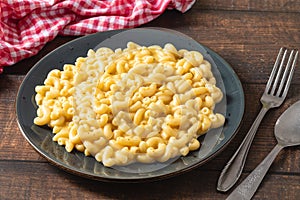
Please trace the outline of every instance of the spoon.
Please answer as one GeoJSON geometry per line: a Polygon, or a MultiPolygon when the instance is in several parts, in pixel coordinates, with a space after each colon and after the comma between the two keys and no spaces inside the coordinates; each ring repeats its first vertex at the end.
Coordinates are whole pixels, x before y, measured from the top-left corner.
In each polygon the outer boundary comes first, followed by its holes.
{"type": "Polygon", "coordinates": [[[289,146],[293,146],[300,145],[300,101],[297,101],[284,112],[278,119],[275,126],[275,136],[277,141],[277,145],[273,149],[267,156],[248,176],[227,198],[227,200],[237,200],[235,199],[244,200],[250,200],[255,193],[257,189],[271,165],[274,160],[280,151],[284,148],[289,146]]]}

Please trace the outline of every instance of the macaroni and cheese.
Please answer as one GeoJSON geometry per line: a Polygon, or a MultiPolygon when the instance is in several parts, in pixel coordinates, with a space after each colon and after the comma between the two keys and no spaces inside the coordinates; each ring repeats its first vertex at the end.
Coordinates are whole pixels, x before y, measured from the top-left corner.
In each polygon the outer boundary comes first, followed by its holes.
{"type": "Polygon", "coordinates": [[[221,101],[223,95],[221,91],[216,85],[216,81],[211,70],[211,64],[204,59],[201,53],[196,51],[178,50],[170,43],[162,47],[156,45],[145,47],[129,41],[127,48],[113,50],[109,48],[102,47],[95,51],[89,50],[86,57],[79,57],[74,65],[65,65],[63,71],[55,70],[51,71],[42,86],[36,86],[36,102],[39,107],[34,123],[38,125],[47,125],[53,128],[54,135],[53,140],[64,146],[69,153],[75,148],[87,155],[94,156],[97,161],[101,162],[106,166],[125,165],[135,162],[149,163],[156,162],[164,162],[177,156],[184,156],[200,147],[200,143],[197,138],[212,128],[217,128],[224,124],[225,119],[222,114],[214,113],[215,104],[221,101]]]}

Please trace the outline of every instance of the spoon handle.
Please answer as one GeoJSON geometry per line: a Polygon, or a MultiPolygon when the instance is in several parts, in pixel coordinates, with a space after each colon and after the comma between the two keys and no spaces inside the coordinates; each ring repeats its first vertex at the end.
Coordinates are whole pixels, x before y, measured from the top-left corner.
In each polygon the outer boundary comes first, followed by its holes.
{"type": "Polygon", "coordinates": [[[250,147],[258,128],[262,120],[266,113],[269,109],[268,107],[262,107],[262,108],[256,118],[252,125],[241,144],[235,153],[228,162],[222,171],[218,181],[217,189],[224,192],[230,189],[236,182],[239,178],[242,172],[250,147]]]}
{"type": "Polygon", "coordinates": [[[277,144],[273,149],[267,156],[248,176],[232,193],[228,196],[226,200],[234,200],[238,199],[243,200],[250,200],[253,196],[268,170],[276,157],[280,151],[284,146],[277,144]]]}

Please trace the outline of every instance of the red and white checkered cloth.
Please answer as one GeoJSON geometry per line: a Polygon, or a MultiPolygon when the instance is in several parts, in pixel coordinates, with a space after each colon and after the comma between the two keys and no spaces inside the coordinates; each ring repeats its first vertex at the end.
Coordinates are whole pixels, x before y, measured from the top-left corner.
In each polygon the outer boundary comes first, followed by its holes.
{"type": "Polygon", "coordinates": [[[167,9],[176,9],[182,12],[186,12],[194,4],[195,0],[100,0],[9,0],[0,0],[0,74],[3,70],[3,67],[11,65],[23,59],[31,56],[37,54],[40,49],[49,41],[54,39],[58,35],[84,35],[102,31],[117,29],[137,27],[154,19],[164,12],[167,9]]]}

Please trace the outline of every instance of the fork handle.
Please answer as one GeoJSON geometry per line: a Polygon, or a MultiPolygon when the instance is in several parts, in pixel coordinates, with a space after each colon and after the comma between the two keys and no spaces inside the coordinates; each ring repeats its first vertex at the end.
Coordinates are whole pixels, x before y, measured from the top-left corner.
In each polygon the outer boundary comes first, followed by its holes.
{"type": "Polygon", "coordinates": [[[225,199],[228,200],[237,200],[235,199],[244,200],[249,200],[252,198],[261,182],[269,169],[274,160],[278,154],[284,147],[284,146],[277,144],[273,149],[258,166],[254,169],[240,185],[225,199]]]}
{"type": "Polygon", "coordinates": [[[217,190],[224,192],[228,191],[232,186],[236,183],[240,176],[244,167],[245,161],[252,142],[259,126],[262,120],[266,113],[269,109],[269,107],[267,107],[263,106],[245,137],[241,144],[237,150],[228,162],[222,171],[218,181],[217,190]]]}

